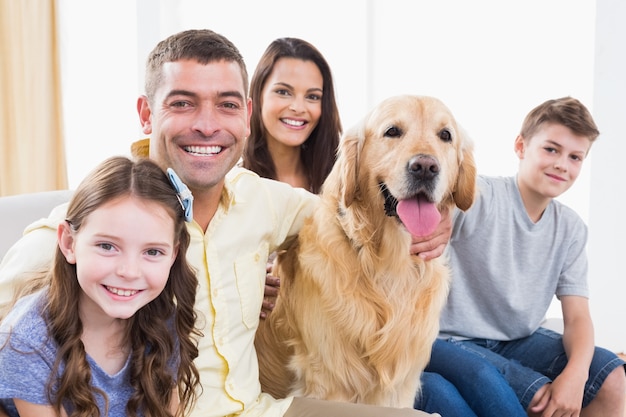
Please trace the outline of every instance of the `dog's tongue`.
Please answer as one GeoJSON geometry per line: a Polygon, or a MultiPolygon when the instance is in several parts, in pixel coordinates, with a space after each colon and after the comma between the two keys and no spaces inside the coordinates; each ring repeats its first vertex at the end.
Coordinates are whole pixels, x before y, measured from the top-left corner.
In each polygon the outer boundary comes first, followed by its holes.
{"type": "Polygon", "coordinates": [[[410,233],[415,236],[427,236],[434,232],[441,219],[441,216],[434,203],[428,201],[421,195],[416,198],[399,201],[396,210],[400,219],[410,233]]]}

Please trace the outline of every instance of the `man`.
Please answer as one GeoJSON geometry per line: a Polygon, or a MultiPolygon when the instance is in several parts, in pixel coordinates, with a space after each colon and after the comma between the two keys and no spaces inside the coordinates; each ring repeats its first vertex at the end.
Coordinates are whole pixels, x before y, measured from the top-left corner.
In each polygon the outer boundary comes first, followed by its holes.
{"type": "MultiPolygon", "coordinates": [[[[149,156],[164,169],[173,168],[194,194],[194,222],[188,226],[192,241],[186,257],[197,270],[200,284],[196,301],[200,327],[205,336],[199,339],[199,356],[196,361],[203,389],[193,413],[198,416],[248,415],[253,416],[421,416],[427,414],[420,411],[331,402],[301,398],[276,400],[260,391],[257,359],[253,344],[263,297],[267,256],[297,234],[304,219],[313,211],[317,197],[303,190],[294,189],[285,184],[260,178],[252,172],[235,167],[249,131],[249,120],[252,104],[248,96],[248,77],[243,59],[235,46],[226,38],[209,30],[189,30],[171,36],[158,44],[148,58],[146,73],[146,94],[138,99],[137,108],[144,134],[150,135],[149,156]]],[[[6,283],[28,271],[50,261],[55,243],[54,229],[63,218],[65,207],[58,207],[49,218],[29,226],[27,235],[8,252],[0,267],[0,282],[6,283]]],[[[3,284],[0,291],[4,293],[7,287],[3,284]]]]}

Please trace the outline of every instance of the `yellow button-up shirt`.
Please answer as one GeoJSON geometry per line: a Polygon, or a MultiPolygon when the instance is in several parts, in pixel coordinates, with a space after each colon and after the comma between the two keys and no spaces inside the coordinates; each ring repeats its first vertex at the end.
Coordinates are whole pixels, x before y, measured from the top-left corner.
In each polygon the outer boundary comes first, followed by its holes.
{"type": "MultiPolygon", "coordinates": [[[[300,229],[305,218],[311,215],[318,197],[301,189],[295,189],[283,183],[260,178],[252,172],[236,167],[227,176],[219,207],[205,234],[196,222],[188,224],[191,241],[187,256],[189,262],[198,272],[199,285],[196,302],[199,319],[198,326],[204,335],[199,342],[199,356],[196,361],[203,390],[191,416],[205,417],[238,415],[271,417],[283,415],[291,403],[292,398],[277,400],[261,392],[254,342],[264,291],[267,256],[287,240],[295,236],[300,229]]],[[[49,218],[38,221],[28,227],[25,236],[10,249],[0,265],[0,302],[10,299],[13,280],[24,271],[30,270],[37,264],[51,261],[56,245],[56,226],[64,219],[66,204],[54,210],[49,218]]]]}

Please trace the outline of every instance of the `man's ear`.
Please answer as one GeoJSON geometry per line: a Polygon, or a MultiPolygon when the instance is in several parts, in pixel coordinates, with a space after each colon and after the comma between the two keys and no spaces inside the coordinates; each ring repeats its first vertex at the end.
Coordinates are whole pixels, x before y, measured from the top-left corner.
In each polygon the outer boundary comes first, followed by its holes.
{"type": "Polygon", "coordinates": [[[75,239],[74,234],[69,223],[67,221],[63,221],[63,222],[59,224],[57,231],[57,237],[58,245],[61,251],[64,255],[68,263],[72,264],[76,263],[74,248],[75,239]]]}
{"type": "Polygon", "coordinates": [[[147,135],[150,135],[152,132],[151,117],[151,110],[149,104],[148,99],[145,95],[141,95],[137,100],[137,109],[141,124],[142,128],[142,132],[147,135]]]}
{"type": "Polygon", "coordinates": [[[250,128],[250,124],[251,116],[254,104],[251,98],[248,98],[246,102],[247,110],[246,131],[246,138],[250,136],[251,131],[250,128]]]}

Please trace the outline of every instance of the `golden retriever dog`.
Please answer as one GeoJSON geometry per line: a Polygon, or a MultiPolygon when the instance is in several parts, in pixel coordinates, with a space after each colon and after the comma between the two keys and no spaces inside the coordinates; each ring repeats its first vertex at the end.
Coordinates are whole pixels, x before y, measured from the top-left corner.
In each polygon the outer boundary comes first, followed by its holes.
{"type": "Polygon", "coordinates": [[[296,241],[278,256],[273,274],[281,279],[280,291],[273,311],[260,323],[255,342],[260,364],[260,378],[263,390],[280,399],[288,395],[398,407],[411,407],[420,385],[420,375],[430,359],[431,347],[438,333],[440,312],[448,295],[449,273],[443,258],[427,261],[410,254],[411,235],[428,236],[440,222],[440,210],[452,210],[454,204],[464,211],[473,204],[476,172],[471,144],[446,106],[435,97],[407,96],[390,97],[374,108],[362,122],[342,137],[335,165],[323,186],[319,207],[303,227],[296,241]]]}

